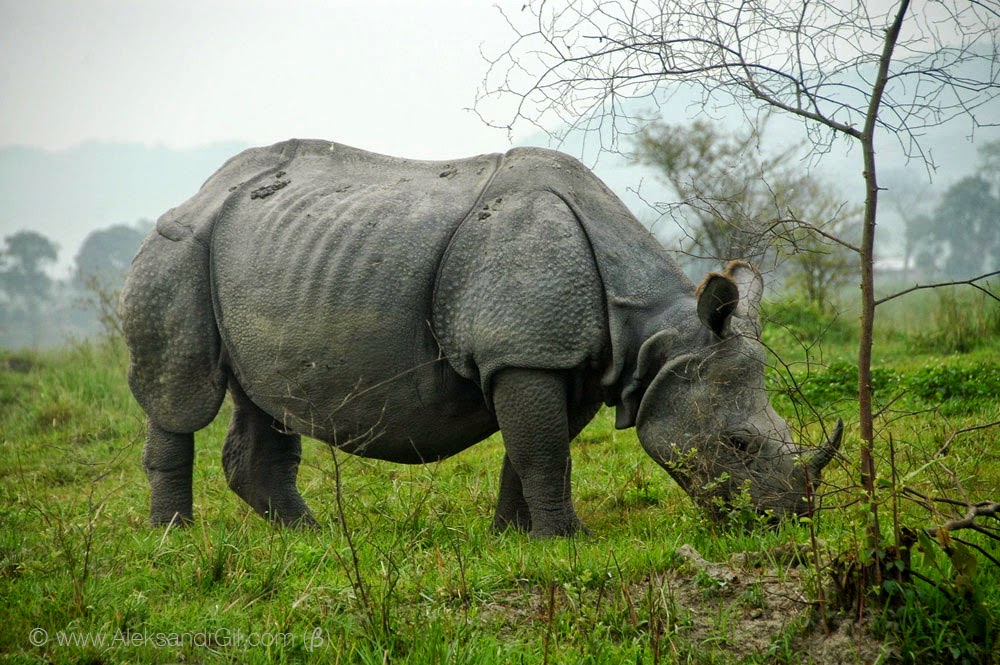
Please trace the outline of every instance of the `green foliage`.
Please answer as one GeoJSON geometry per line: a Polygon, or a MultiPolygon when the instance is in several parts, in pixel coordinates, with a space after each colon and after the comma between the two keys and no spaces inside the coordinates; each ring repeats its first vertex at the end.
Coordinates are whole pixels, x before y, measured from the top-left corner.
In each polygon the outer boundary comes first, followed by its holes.
{"type": "Polygon", "coordinates": [[[920,564],[912,568],[900,566],[901,576],[895,579],[886,579],[883,583],[884,610],[876,621],[875,630],[893,643],[901,662],[914,664],[928,662],[959,665],[973,665],[988,661],[998,628],[984,599],[984,594],[976,583],[976,558],[964,544],[952,542],[946,531],[941,531],[937,543],[922,531],[916,549],[921,553],[920,564]],[[912,571],[919,572],[917,579],[902,583],[897,581],[912,571]]]}
{"type": "Polygon", "coordinates": [[[857,333],[856,328],[852,323],[839,316],[832,313],[814,303],[792,298],[764,302],[762,309],[762,320],[769,340],[783,347],[805,344],[810,345],[820,342],[840,344],[854,339],[857,333]]]}
{"type": "MultiPolygon", "coordinates": [[[[972,364],[960,364],[939,362],[904,372],[878,367],[872,369],[872,386],[876,400],[882,403],[900,398],[915,409],[939,407],[944,414],[967,413],[995,405],[1000,391],[1000,364],[987,362],[972,364]]],[[[803,397],[818,407],[830,406],[840,401],[856,399],[858,382],[857,365],[841,361],[834,363],[802,380],[800,385],[803,397]]]]}
{"type": "MultiPolygon", "coordinates": [[[[407,467],[338,454],[345,520],[337,513],[335,463],[323,445],[305,441],[300,487],[325,526],[312,533],[273,529],[250,512],[227,488],[218,458],[230,408],[197,437],[195,480],[196,524],[186,529],[164,531],[147,527],[148,490],[140,465],[144,418],[125,386],[126,359],[119,341],[42,354],[0,355],[0,444],[6,462],[0,475],[0,597],[15,599],[0,630],[0,653],[19,662],[409,662],[690,663],[703,664],[824,662],[814,654],[825,638],[816,618],[799,599],[813,600],[827,573],[801,564],[811,528],[831,553],[857,546],[851,509],[823,510],[812,520],[775,526],[737,500],[727,521],[710,520],[642,451],[632,431],[615,431],[611,412],[603,411],[574,444],[574,492],[580,515],[596,535],[574,540],[535,541],[519,534],[489,532],[503,445],[496,437],[437,465],[407,467]],[[727,575],[693,565],[677,552],[688,543],[710,562],[736,561],[727,575]],[[58,644],[58,640],[90,636],[117,641],[111,644],[58,644]],[[36,647],[29,642],[32,629],[44,629],[50,641],[36,647]]],[[[1000,571],[982,561],[970,580],[986,623],[975,624],[947,612],[975,606],[961,600],[954,560],[938,548],[933,555],[914,554],[914,570],[950,590],[942,600],[926,585],[890,606],[877,640],[925,654],[934,645],[966,655],[1000,613],[1000,571]]],[[[951,367],[977,372],[976,365],[952,360],[879,368],[915,392],[948,389],[956,409],[981,418],[987,406],[965,384],[995,381],[977,374],[952,376],[951,367]]],[[[955,441],[957,472],[994,488],[1000,480],[985,438],[955,441]]],[[[940,447],[939,439],[911,436],[915,463],[940,447]]],[[[850,382],[849,370],[836,366],[826,389],[832,394],[850,382]]],[[[832,464],[826,477],[835,488],[853,471],[832,464]]],[[[801,329],[815,331],[822,319],[809,312],[800,316],[801,329]]],[[[848,439],[843,454],[854,456],[848,439]]]]}
{"type": "MultiPolygon", "coordinates": [[[[981,292],[966,288],[957,292],[953,289],[940,289],[934,296],[926,329],[917,331],[913,338],[920,348],[937,353],[966,353],[1000,338],[1000,302],[981,292]]],[[[983,288],[995,293],[995,289],[986,283],[983,288]]]]}

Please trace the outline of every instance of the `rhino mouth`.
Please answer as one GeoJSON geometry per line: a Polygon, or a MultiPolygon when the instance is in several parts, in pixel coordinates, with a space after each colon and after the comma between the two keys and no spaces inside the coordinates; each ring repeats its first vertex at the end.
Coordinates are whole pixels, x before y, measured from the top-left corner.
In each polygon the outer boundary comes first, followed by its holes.
{"type": "Polygon", "coordinates": [[[770,522],[793,515],[806,516],[821,508],[820,480],[822,471],[838,454],[843,436],[843,423],[839,419],[831,434],[821,446],[815,448],[799,446],[783,437],[748,431],[733,432],[716,438],[702,436],[701,445],[696,444],[697,437],[683,437],[685,445],[667,443],[676,437],[643,423],[647,451],[654,460],[669,473],[696,502],[719,514],[740,505],[740,495],[748,491],[749,508],[759,516],[768,516],[770,522]]]}

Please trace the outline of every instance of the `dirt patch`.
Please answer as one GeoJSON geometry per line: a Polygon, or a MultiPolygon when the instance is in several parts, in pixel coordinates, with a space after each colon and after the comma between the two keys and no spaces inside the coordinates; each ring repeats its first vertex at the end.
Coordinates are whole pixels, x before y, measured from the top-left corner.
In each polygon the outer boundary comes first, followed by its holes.
{"type": "Polygon", "coordinates": [[[698,644],[718,643],[718,651],[726,651],[736,662],[758,654],[789,655],[793,653],[801,654],[800,662],[818,665],[872,664],[888,650],[865,626],[841,616],[829,616],[825,631],[819,620],[816,604],[806,590],[816,585],[810,568],[804,564],[805,552],[787,549],[771,551],[765,556],[755,553],[738,553],[725,563],[708,562],[692,547],[684,545],[677,551],[686,563],[679,569],[666,576],[662,582],[672,590],[677,603],[689,612],[692,620],[689,629],[680,633],[683,638],[698,644]]]}
{"type": "Polygon", "coordinates": [[[798,552],[741,553],[724,563],[707,561],[693,548],[685,545],[677,551],[682,563],[677,568],[631,584],[590,582],[586,589],[558,581],[544,587],[524,580],[520,588],[492,596],[491,601],[476,608],[480,622],[499,624],[501,632],[514,636],[576,624],[574,632],[585,634],[598,628],[622,639],[639,639],[669,663],[672,656],[709,651],[729,662],[738,663],[748,659],[821,665],[868,665],[889,654],[888,647],[873,635],[867,626],[840,615],[829,616],[824,631],[810,589],[815,585],[810,566],[803,565],[798,552]]]}

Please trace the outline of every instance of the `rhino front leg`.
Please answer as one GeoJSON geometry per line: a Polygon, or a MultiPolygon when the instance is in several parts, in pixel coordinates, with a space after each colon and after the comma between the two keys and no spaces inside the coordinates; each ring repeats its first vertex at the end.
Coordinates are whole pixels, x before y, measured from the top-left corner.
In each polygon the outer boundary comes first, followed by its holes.
{"type": "Polygon", "coordinates": [[[180,433],[170,432],[155,424],[151,419],[147,419],[147,439],[142,458],[143,464],[149,482],[151,499],[150,524],[160,526],[171,524],[185,524],[193,519],[192,480],[194,453],[194,433],[180,433]]]}
{"type": "MultiPolygon", "coordinates": [[[[531,530],[530,510],[524,496],[521,481],[510,460],[509,456],[505,455],[500,478],[500,490],[492,529],[499,532],[511,527],[526,532],[531,530]]],[[[568,423],[568,437],[571,443],[601,408],[599,403],[585,404],[576,409],[570,408],[568,423]]]]}
{"type": "Polygon", "coordinates": [[[316,522],[296,486],[296,478],[301,455],[300,436],[280,431],[280,424],[250,401],[242,389],[234,380],[230,386],[234,402],[234,412],[223,447],[223,464],[229,487],[259,514],[269,520],[289,526],[315,526],[316,522]]]}
{"type": "Polygon", "coordinates": [[[524,497],[521,480],[514,468],[509,456],[505,454],[500,479],[500,490],[492,527],[497,533],[511,527],[521,531],[531,531],[531,520],[529,507],[524,497]]]}
{"type": "Polygon", "coordinates": [[[505,444],[506,456],[501,482],[501,493],[494,525],[501,528],[506,525],[526,527],[524,510],[527,506],[531,535],[536,536],[570,535],[584,529],[574,510],[571,495],[571,461],[569,452],[570,434],[567,413],[567,392],[565,379],[561,374],[537,370],[508,369],[496,374],[492,399],[505,444]]]}

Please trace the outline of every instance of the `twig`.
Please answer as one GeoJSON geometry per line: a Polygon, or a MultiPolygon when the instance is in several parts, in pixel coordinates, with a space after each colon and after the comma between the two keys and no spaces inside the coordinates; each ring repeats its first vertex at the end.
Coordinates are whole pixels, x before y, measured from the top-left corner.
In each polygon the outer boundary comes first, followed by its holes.
{"type": "Polygon", "coordinates": [[[998,517],[1000,514],[1000,502],[989,501],[984,503],[969,505],[964,517],[957,519],[951,520],[937,527],[928,530],[929,535],[936,536],[940,529],[943,529],[950,532],[975,527],[975,518],[986,517],[998,517]]]}
{"type": "Polygon", "coordinates": [[[882,298],[875,301],[876,306],[883,304],[894,299],[918,290],[938,288],[947,286],[968,285],[980,290],[988,296],[1000,302],[1000,297],[987,289],[974,283],[1000,274],[1000,270],[998,270],[966,280],[960,280],[924,285],[917,285],[882,298]]]}
{"type": "Polygon", "coordinates": [[[968,547],[973,548],[999,568],[1000,568],[1000,560],[990,554],[982,547],[969,541],[954,536],[952,539],[968,547]]]}
{"type": "Polygon", "coordinates": [[[935,459],[942,457],[948,453],[951,445],[955,438],[961,434],[993,427],[1000,426],[1000,421],[996,421],[980,425],[976,425],[952,431],[944,443],[934,456],[935,459]]]}

